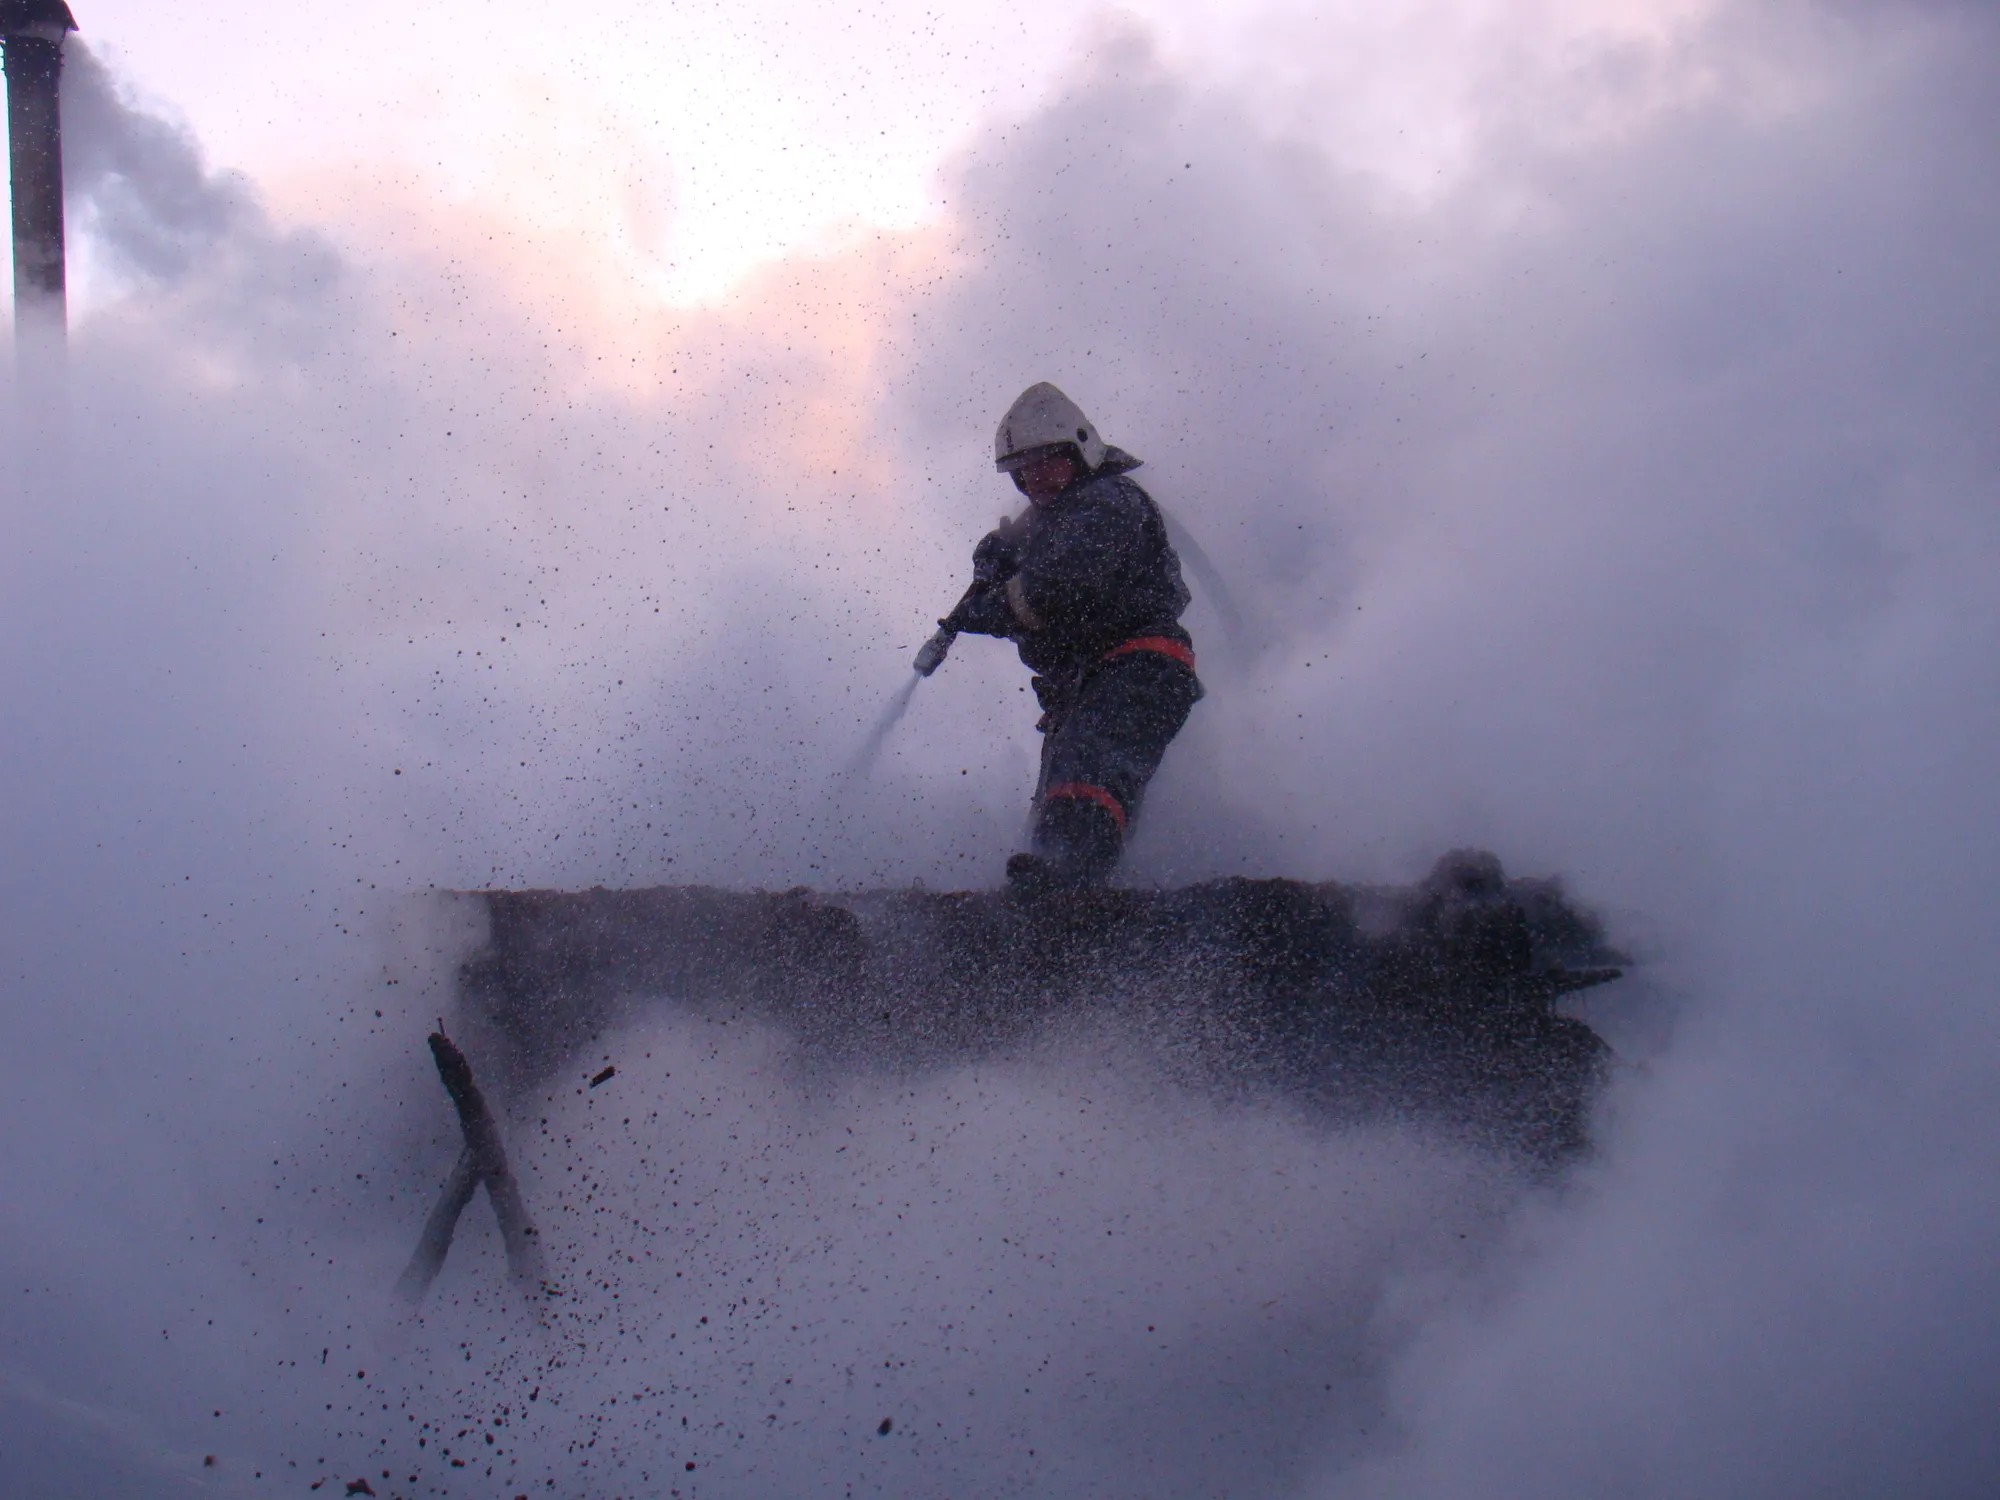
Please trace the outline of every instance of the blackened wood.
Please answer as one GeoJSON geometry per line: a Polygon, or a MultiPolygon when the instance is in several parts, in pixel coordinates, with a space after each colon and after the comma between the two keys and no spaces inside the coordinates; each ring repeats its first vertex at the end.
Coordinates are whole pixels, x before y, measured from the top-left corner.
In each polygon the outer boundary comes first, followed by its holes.
{"type": "Polygon", "coordinates": [[[1597,920],[1554,881],[1510,878],[1494,855],[1470,850],[1447,854],[1424,880],[1404,888],[1230,878],[1172,890],[1104,889],[1026,901],[995,891],[761,892],[695,887],[625,890],[481,892],[488,938],[460,969],[460,1002],[487,1027],[497,1061],[515,1088],[539,1089],[555,1072],[598,1067],[602,1035],[653,1007],[751,1019],[792,1032],[814,1070],[952,1067],[1056,1037],[1079,1022],[1106,1025],[1160,1057],[1175,1078],[1237,1094],[1248,1085],[1277,1088],[1329,1119],[1422,1118],[1499,1147],[1551,1159],[1584,1147],[1590,1102],[1611,1061],[1607,1045],[1584,1020],[1556,1008],[1563,997],[1611,983],[1625,966],[1597,920]]]}

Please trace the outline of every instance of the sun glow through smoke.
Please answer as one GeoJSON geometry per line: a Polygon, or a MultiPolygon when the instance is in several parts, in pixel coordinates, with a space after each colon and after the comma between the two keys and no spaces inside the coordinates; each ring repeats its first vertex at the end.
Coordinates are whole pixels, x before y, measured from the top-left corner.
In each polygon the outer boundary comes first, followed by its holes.
{"type": "Polygon", "coordinates": [[[1052,0],[988,0],[941,9],[922,0],[887,0],[862,8],[799,7],[786,0],[657,6],[618,1],[572,21],[527,4],[350,5],[333,27],[321,13],[224,2],[204,9],[204,25],[137,0],[103,0],[82,22],[144,92],[185,113],[219,162],[253,173],[281,217],[358,232],[365,245],[380,195],[436,204],[442,220],[489,223],[548,248],[566,281],[602,280],[611,294],[691,302],[721,295],[759,264],[875,230],[907,230],[939,218],[942,163],[999,121],[1024,119],[1079,69],[1094,67],[1125,24],[1146,26],[1171,64],[1195,80],[1244,92],[1267,124],[1419,194],[1455,183],[1494,128],[1511,129],[1529,100],[1544,129],[1602,135],[1717,83],[1712,56],[1688,66],[1682,45],[1715,1],[1545,0],[1530,11],[1496,0],[1429,0],[1414,6],[1179,3],[1157,0],[1090,14],[1052,0]],[[1574,87],[1592,67],[1617,71],[1621,88],[1574,87]]]}

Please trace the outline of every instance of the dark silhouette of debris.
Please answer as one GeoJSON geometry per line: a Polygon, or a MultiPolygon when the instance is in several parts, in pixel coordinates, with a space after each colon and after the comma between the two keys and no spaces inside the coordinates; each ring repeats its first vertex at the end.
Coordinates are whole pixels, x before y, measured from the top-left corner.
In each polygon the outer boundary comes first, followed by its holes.
{"type": "Polygon", "coordinates": [[[427,1219],[415,1251],[397,1284],[396,1295],[413,1309],[421,1305],[430,1287],[441,1270],[452,1242],[457,1221],[477,1190],[480,1176],[470,1147],[462,1149],[436,1204],[427,1219]]]}
{"type": "Polygon", "coordinates": [[[614,1066],[608,1066],[589,1079],[589,1086],[593,1089],[615,1076],[616,1070],[614,1066]]]}
{"type": "Polygon", "coordinates": [[[448,1252],[457,1219],[482,1181],[485,1185],[502,1233],[511,1272],[516,1282],[529,1289],[544,1290],[546,1281],[537,1240],[519,1185],[510,1169],[499,1130],[462,1052],[440,1030],[427,1039],[441,1078],[458,1114],[466,1144],[423,1230],[418,1245],[397,1286],[398,1295],[413,1309],[420,1305],[448,1252]]]}

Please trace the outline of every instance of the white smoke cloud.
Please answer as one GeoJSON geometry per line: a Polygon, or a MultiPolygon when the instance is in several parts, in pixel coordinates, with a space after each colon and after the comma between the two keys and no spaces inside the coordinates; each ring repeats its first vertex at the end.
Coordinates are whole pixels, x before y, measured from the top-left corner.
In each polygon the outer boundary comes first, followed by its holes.
{"type": "Polygon", "coordinates": [[[359,1474],[426,1422],[512,1412],[504,1443],[543,1493],[605,1494],[569,1444],[650,1474],[703,1422],[701,1485],[792,1490],[818,1478],[999,1493],[1976,1493],[1993,1467],[1991,1056],[1994,588],[1992,23],[1972,9],[1758,6],[1671,28],[1633,72],[1525,47],[1552,86],[1485,119],[1469,167],[1421,195],[1356,168],[1325,120],[1202,84],[1115,27],[1058,103],[989,137],[953,168],[942,226],[779,265],[711,309],[629,307],[503,228],[386,200],[377,222],[290,232],[79,56],[70,67],[77,221],[112,290],[75,329],[68,487],[8,493],[4,719],[8,1090],[5,1444],[42,1491],[155,1494],[359,1474]],[[1469,841],[1606,902],[1690,1004],[1673,1044],[1613,1091],[1599,1160],[1553,1201],[1451,1148],[1186,1102],[1132,1064],[1028,1059],[912,1087],[801,1091],[777,1042],[672,1024],[618,1038],[620,1097],[672,1101],[670,1133],[628,1133],[607,1092],[555,1100],[525,1149],[574,1294],[545,1345],[523,1343],[488,1244],[471,1230],[413,1347],[383,1348],[379,1300],[450,1157],[449,1125],[416,1041],[442,998],[379,967],[385,903],[436,884],[990,882],[1017,826],[1034,746],[1016,667],[973,640],[922,690],[868,784],[837,778],[1007,494],[980,462],[992,412],[1039,377],[1077,394],[1238,588],[1249,620],[1237,646],[1196,606],[1210,693],[1160,779],[1133,863],[1141,880],[1238,869],[1386,878],[1469,841]],[[1139,1288],[1182,1339],[1157,1351],[1118,1306],[1139,1288]],[[563,1414],[526,1421],[516,1385],[540,1371],[563,1414]],[[688,1352],[681,1341],[756,1306],[762,1320],[688,1352]],[[579,1207],[567,1177],[592,1166],[605,1197],[579,1207]],[[641,1261],[662,1225],[694,1244],[641,1261]]]}

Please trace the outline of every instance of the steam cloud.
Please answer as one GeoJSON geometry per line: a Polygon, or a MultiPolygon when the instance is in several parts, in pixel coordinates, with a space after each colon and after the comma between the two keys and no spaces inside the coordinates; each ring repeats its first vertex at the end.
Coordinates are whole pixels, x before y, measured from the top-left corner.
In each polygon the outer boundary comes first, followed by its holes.
{"type": "Polygon", "coordinates": [[[1055,105],[986,139],[953,167],[942,227],[773,267],[720,307],[634,311],[577,279],[531,279],[476,226],[392,202],[375,224],[288,229],[80,55],[68,91],[78,223],[107,289],[72,337],[75,448],[62,488],[7,495],[4,647],[6,1057],[0,1443],[23,1494],[263,1493],[313,1480],[497,1462],[535,1493],[939,1492],[1218,1495],[1985,1494],[1994,1471],[2000,1204],[1995,1062],[1996,397],[1995,23],[1975,7],[1728,6],[1649,51],[1568,60],[1488,121],[1473,169],[1421,196],[1272,127],[1247,96],[1190,82],[1115,27],[1055,105]],[[602,1091],[567,1082],[516,1128],[570,1296],[544,1334],[502,1299],[496,1247],[468,1230],[423,1331],[386,1343],[381,1300],[453,1149],[421,1046],[440,971],[388,951],[391,911],[414,891],[487,884],[989,882],[1019,823],[1034,745],[1016,667],[972,640],[922,689],[868,781],[840,777],[1005,497],[980,464],[992,412],[1041,377],[1077,394],[1235,587],[1244,630],[1192,616],[1211,690],[1153,794],[1132,876],[1172,881],[1232,870],[1387,878],[1470,841],[1601,901],[1683,1012],[1605,1104],[1600,1157],[1557,1191],[1451,1146],[1391,1131],[1329,1136],[1267,1104],[1225,1111],[1177,1097],[1112,1040],[914,1085],[799,1080],[778,1038],[669,1021],[604,1040],[620,1071],[602,1091]]]}

